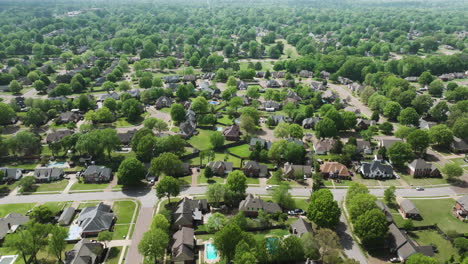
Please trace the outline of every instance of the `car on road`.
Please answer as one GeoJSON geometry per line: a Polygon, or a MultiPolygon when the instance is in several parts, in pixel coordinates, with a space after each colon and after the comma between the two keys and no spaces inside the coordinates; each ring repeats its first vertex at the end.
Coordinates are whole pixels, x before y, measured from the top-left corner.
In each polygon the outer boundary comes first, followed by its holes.
{"type": "Polygon", "coordinates": [[[266,190],[270,190],[274,188],[273,187],[272,185],[269,185],[265,187],[266,190]]]}
{"type": "Polygon", "coordinates": [[[288,211],[288,215],[293,215],[291,216],[298,215],[304,215],[306,214],[304,210],[300,209],[295,209],[288,211]]]}
{"type": "Polygon", "coordinates": [[[416,187],[416,190],[419,191],[424,191],[424,188],[420,187],[416,187]]]}

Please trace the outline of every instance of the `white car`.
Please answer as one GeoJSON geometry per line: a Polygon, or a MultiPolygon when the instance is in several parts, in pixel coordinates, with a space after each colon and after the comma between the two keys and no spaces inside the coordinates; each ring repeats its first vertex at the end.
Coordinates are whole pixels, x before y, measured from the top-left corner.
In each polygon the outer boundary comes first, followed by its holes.
{"type": "Polygon", "coordinates": [[[420,187],[417,187],[416,190],[419,191],[424,191],[424,188],[420,187]]]}
{"type": "Polygon", "coordinates": [[[265,187],[266,190],[270,190],[273,189],[273,186],[269,185],[265,187]]]}

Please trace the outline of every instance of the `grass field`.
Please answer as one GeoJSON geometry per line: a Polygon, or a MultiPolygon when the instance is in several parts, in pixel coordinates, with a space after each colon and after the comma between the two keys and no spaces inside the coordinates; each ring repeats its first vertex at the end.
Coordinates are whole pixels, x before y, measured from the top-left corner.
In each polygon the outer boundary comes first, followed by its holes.
{"type": "Polygon", "coordinates": [[[243,145],[232,147],[228,149],[230,153],[237,155],[241,157],[247,158],[249,157],[251,152],[249,149],[249,145],[247,144],[243,144],[243,145]]]}
{"type": "Polygon", "coordinates": [[[8,204],[0,205],[0,217],[3,217],[12,212],[17,213],[24,215],[26,214],[28,210],[32,209],[35,205],[35,203],[19,203],[17,204],[8,204]]]}
{"type": "Polygon", "coordinates": [[[57,181],[49,183],[38,184],[36,185],[37,187],[35,191],[36,192],[56,192],[63,191],[66,187],[68,184],[68,180],[64,179],[64,180],[57,181]]]}
{"type": "Polygon", "coordinates": [[[91,184],[82,183],[76,182],[78,183],[73,184],[70,189],[71,191],[76,190],[101,190],[106,188],[109,184],[110,183],[97,184],[89,183],[91,184]]]}
{"type": "Polygon", "coordinates": [[[200,172],[197,182],[200,183],[224,183],[225,179],[225,177],[222,177],[214,176],[209,179],[204,176],[204,170],[203,168],[200,172]]]}
{"type": "Polygon", "coordinates": [[[113,236],[113,240],[120,240],[125,239],[127,235],[131,224],[116,224],[115,226],[114,224],[113,236]]]}
{"type": "Polygon", "coordinates": [[[447,182],[445,178],[415,178],[411,176],[408,174],[400,174],[401,178],[407,182],[408,184],[416,186],[434,185],[441,184],[447,184],[447,182]]]}
{"type": "Polygon", "coordinates": [[[110,250],[107,258],[105,262],[107,264],[118,264],[123,247],[119,246],[121,247],[113,247],[108,250],[110,250]]]}
{"type": "Polygon", "coordinates": [[[82,209],[88,207],[97,205],[100,202],[94,201],[96,202],[81,202],[78,207],[77,209],[82,209]]]}
{"type": "Polygon", "coordinates": [[[307,210],[309,203],[308,204],[307,199],[294,199],[295,203],[295,207],[300,209],[307,210]]]}
{"type": "Polygon", "coordinates": [[[423,230],[421,231],[413,231],[409,233],[410,235],[419,245],[423,246],[428,245],[432,245],[436,247],[438,252],[433,256],[441,263],[447,263],[452,255],[455,256],[455,261],[459,260],[459,255],[457,250],[453,247],[450,241],[445,240],[442,236],[435,231],[431,230],[423,230]]]}
{"type": "Polygon", "coordinates": [[[49,207],[54,214],[56,214],[65,207],[70,206],[71,204],[71,202],[48,202],[43,204],[43,205],[49,207]]]}
{"type": "Polygon", "coordinates": [[[115,201],[113,204],[112,209],[114,212],[117,218],[117,224],[128,224],[132,222],[132,218],[136,208],[137,204],[133,201],[127,200],[129,201],[115,201]]]}

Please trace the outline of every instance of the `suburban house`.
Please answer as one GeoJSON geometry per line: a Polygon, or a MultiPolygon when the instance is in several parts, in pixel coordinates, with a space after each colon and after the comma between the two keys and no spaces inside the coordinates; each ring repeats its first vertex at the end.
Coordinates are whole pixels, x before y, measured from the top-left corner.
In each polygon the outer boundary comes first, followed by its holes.
{"type": "Polygon", "coordinates": [[[336,143],[336,140],[332,138],[327,138],[323,139],[320,139],[315,142],[313,146],[314,148],[315,153],[319,155],[326,155],[333,147],[336,143]]]}
{"type": "Polygon", "coordinates": [[[129,146],[133,138],[133,137],[137,130],[135,129],[131,130],[129,130],[125,132],[121,132],[120,134],[119,131],[117,135],[119,138],[121,143],[125,146],[129,146]]]}
{"type": "Polygon", "coordinates": [[[78,112],[66,111],[68,112],[61,113],[55,122],[58,124],[71,123],[69,122],[76,123],[81,120],[81,116],[78,112]]]}
{"type": "Polygon", "coordinates": [[[356,83],[348,84],[348,89],[350,89],[350,90],[359,94],[360,92],[364,90],[365,87],[364,86],[360,84],[355,82],[356,83]]]}
{"type": "Polygon", "coordinates": [[[196,133],[196,124],[192,121],[188,120],[180,124],[179,129],[178,135],[182,137],[183,139],[187,139],[189,138],[196,133]]]}
{"type": "Polygon", "coordinates": [[[242,81],[237,81],[236,85],[238,90],[247,90],[248,86],[248,84],[246,82],[242,81]]]}
{"type": "Polygon", "coordinates": [[[349,112],[351,112],[357,115],[360,114],[360,110],[357,108],[353,106],[349,105],[347,106],[342,110],[349,112]]]}
{"type": "Polygon", "coordinates": [[[384,203],[382,201],[376,200],[376,202],[375,202],[378,208],[385,214],[387,221],[387,222],[392,223],[393,221],[393,217],[389,207],[384,203]]]}
{"type": "Polygon", "coordinates": [[[278,212],[282,212],[282,211],[279,205],[275,203],[271,202],[266,202],[261,199],[257,197],[255,197],[251,194],[249,193],[245,199],[240,202],[239,207],[239,211],[243,211],[245,215],[250,217],[254,217],[258,216],[258,211],[262,210],[266,213],[270,214],[278,212]]]}
{"type": "Polygon", "coordinates": [[[260,106],[260,110],[264,110],[268,112],[272,112],[281,110],[281,104],[277,102],[273,101],[266,101],[260,106]]]}
{"type": "Polygon", "coordinates": [[[189,74],[191,75],[185,75],[182,77],[182,81],[185,82],[195,82],[196,80],[196,76],[193,74],[189,74]]]}
{"type": "Polygon", "coordinates": [[[435,122],[430,122],[425,120],[421,118],[420,117],[419,123],[420,121],[418,128],[421,129],[426,129],[428,130],[432,127],[438,124],[435,122]]]}
{"type": "Polygon", "coordinates": [[[245,95],[241,95],[240,97],[243,101],[243,105],[246,106],[251,104],[251,99],[245,95]]]}
{"type": "Polygon", "coordinates": [[[81,237],[94,236],[98,235],[102,231],[107,231],[111,229],[115,219],[116,219],[114,213],[111,212],[111,207],[101,202],[98,205],[94,206],[87,207],[82,210],[76,221],[76,223],[79,228],[79,232],[81,237]]]}
{"type": "Polygon", "coordinates": [[[91,165],[86,168],[86,169],[81,175],[85,183],[97,183],[108,182],[111,180],[112,176],[112,170],[109,168],[103,166],[91,165]]]}
{"type": "Polygon", "coordinates": [[[365,130],[369,128],[369,127],[377,124],[377,122],[373,120],[369,120],[360,118],[357,119],[356,127],[362,130],[365,130]]]}
{"type": "Polygon", "coordinates": [[[172,238],[174,242],[173,242],[171,250],[172,254],[172,263],[194,263],[195,259],[194,249],[195,247],[194,233],[194,229],[189,227],[182,227],[181,229],[174,233],[172,238]]]}
{"type": "Polygon", "coordinates": [[[385,147],[387,149],[391,147],[394,143],[399,142],[404,142],[402,141],[404,140],[400,139],[394,138],[396,139],[381,139],[378,144],[378,145],[380,148],[385,147]]]}
{"type": "Polygon", "coordinates": [[[427,256],[432,257],[434,254],[432,246],[420,246],[415,243],[405,232],[401,230],[393,223],[389,227],[389,244],[391,247],[391,252],[396,253],[401,262],[406,261],[411,255],[415,254],[420,253],[427,256]]]}
{"type": "Polygon", "coordinates": [[[421,177],[442,177],[441,173],[438,168],[431,163],[427,162],[424,160],[420,158],[414,160],[410,163],[408,165],[409,170],[409,174],[416,178],[421,177]]]}
{"type": "Polygon", "coordinates": [[[264,78],[265,74],[265,72],[256,72],[255,78],[264,78]]]}
{"type": "Polygon", "coordinates": [[[459,137],[455,137],[454,136],[453,141],[451,144],[451,148],[453,152],[458,153],[468,153],[468,143],[463,139],[457,138],[459,137]]]}
{"type": "Polygon", "coordinates": [[[325,71],[321,71],[320,74],[320,78],[328,80],[329,79],[331,74],[329,72],[325,71]]]}
{"type": "Polygon", "coordinates": [[[233,168],[233,163],[229,162],[219,161],[210,161],[206,166],[211,168],[214,175],[219,176],[224,176],[224,175],[229,173],[232,172],[233,168]]]}
{"type": "Polygon", "coordinates": [[[465,195],[457,200],[453,209],[453,212],[455,216],[461,220],[468,220],[468,195],[465,195]]]}
{"type": "Polygon", "coordinates": [[[385,164],[378,160],[374,160],[371,162],[364,162],[361,164],[360,171],[363,177],[368,178],[379,179],[388,178],[392,178],[394,177],[393,172],[393,168],[391,165],[385,164]]]}
{"type": "Polygon", "coordinates": [[[326,162],[320,165],[320,170],[322,174],[325,178],[338,179],[348,179],[352,176],[351,175],[346,166],[340,163],[336,162],[326,162]]]}
{"type": "Polygon", "coordinates": [[[314,129],[316,124],[321,120],[319,117],[314,117],[310,118],[307,118],[302,121],[302,124],[303,128],[308,129],[314,129]]]}
{"type": "Polygon", "coordinates": [[[356,142],[357,150],[361,153],[366,155],[370,155],[372,154],[372,150],[371,143],[368,141],[360,139],[359,138],[356,142]]]}
{"type": "Polygon", "coordinates": [[[295,103],[297,103],[301,101],[302,101],[302,99],[297,93],[292,90],[288,90],[287,95],[286,97],[290,99],[293,99],[295,103]]]}
{"type": "Polygon", "coordinates": [[[290,119],[282,115],[272,115],[268,117],[269,123],[274,126],[278,125],[279,123],[290,122],[290,119]]]}
{"type": "Polygon", "coordinates": [[[407,199],[397,199],[399,203],[401,213],[403,214],[405,218],[417,219],[421,219],[421,216],[419,211],[415,205],[414,204],[414,203],[407,199]]]}
{"type": "Polygon", "coordinates": [[[109,92],[105,94],[100,95],[97,99],[96,101],[101,102],[102,102],[106,99],[109,98],[113,98],[114,100],[118,100],[120,99],[120,95],[117,93],[113,91],[111,92],[109,92]]]}
{"type": "Polygon", "coordinates": [[[276,79],[281,78],[285,78],[286,74],[286,72],[272,72],[272,77],[276,79]]]}
{"type": "Polygon", "coordinates": [[[247,177],[265,177],[269,174],[268,173],[267,165],[261,164],[255,161],[246,161],[242,169],[247,177]]]}
{"type": "Polygon", "coordinates": [[[238,125],[234,124],[235,125],[229,126],[224,128],[222,132],[226,140],[231,141],[237,141],[240,139],[241,131],[240,133],[240,128],[238,125]]]}
{"type": "Polygon", "coordinates": [[[95,241],[91,241],[87,239],[82,239],[76,244],[75,244],[72,250],[65,252],[65,264],[94,264],[101,263],[105,256],[101,256],[104,251],[104,247],[102,243],[95,241]]]}
{"type": "Polygon", "coordinates": [[[209,211],[208,204],[206,199],[202,199],[196,200],[185,197],[179,202],[176,209],[173,214],[173,223],[172,225],[174,229],[179,229],[182,227],[193,227],[194,225],[203,223],[203,215],[209,211]]]}
{"type": "Polygon", "coordinates": [[[76,211],[75,208],[71,207],[66,207],[62,212],[57,222],[59,223],[59,225],[65,226],[69,225],[72,221],[76,211]]]}
{"type": "Polygon", "coordinates": [[[290,230],[291,234],[295,235],[299,237],[307,233],[311,233],[313,231],[311,223],[310,223],[306,221],[302,218],[298,218],[297,220],[290,225],[290,230]]]}
{"type": "Polygon", "coordinates": [[[322,91],[326,90],[326,86],[321,82],[311,80],[310,85],[309,85],[312,90],[315,91],[322,91]]]}
{"type": "Polygon", "coordinates": [[[10,182],[18,180],[21,178],[23,173],[21,169],[15,168],[8,168],[2,167],[4,168],[0,168],[0,172],[4,173],[3,174],[3,177],[2,182],[10,182]]]}
{"type": "Polygon", "coordinates": [[[215,76],[215,73],[211,72],[207,73],[203,73],[201,76],[201,79],[209,80],[213,80],[215,76]]]}
{"type": "Polygon", "coordinates": [[[311,177],[312,173],[312,167],[308,165],[293,165],[288,162],[284,164],[283,171],[283,175],[284,175],[289,178],[296,178],[297,175],[302,175],[307,177],[311,177]]]}
{"type": "Polygon", "coordinates": [[[161,96],[155,101],[155,105],[156,109],[158,109],[170,107],[173,103],[173,99],[169,97],[165,96],[161,96]]]}
{"type": "Polygon", "coordinates": [[[36,180],[36,182],[50,182],[52,181],[61,179],[64,175],[65,174],[63,169],[61,168],[47,168],[44,167],[40,168],[36,168],[34,172],[34,176],[36,180]]]}
{"type": "Polygon", "coordinates": [[[311,78],[313,77],[313,73],[312,71],[302,70],[299,72],[299,76],[302,78],[311,78]]]}
{"type": "Polygon", "coordinates": [[[333,103],[337,97],[336,96],[331,90],[327,90],[325,91],[321,94],[322,100],[329,103],[333,103]]]}
{"type": "Polygon", "coordinates": [[[258,143],[259,144],[265,149],[268,150],[271,148],[272,144],[272,142],[261,138],[252,138],[249,143],[249,150],[253,151],[258,143]]]}
{"type": "Polygon", "coordinates": [[[177,75],[173,75],[171,76],[163,76],[162,79],[163,79],[165,83],[176,83],[180,82],[180,77],[177,75]]]}
{"type": "Polygon", "coordinates": [[[46,138],[46,142],[47,144],[57,142],[64,138],[65,136],[72,135],[74,132],[70,130],[57,130],[59,131],[52,132],[47,134],[46,138]]]}
{"type": "Polygon", "coordinates": [[[338,82],[341,84],[346,85],[351,84],[353,81],[348,78],[340,76],[338,78],[338,82]]]}
{"type": "Polygon", "coordinates": [[[14,233],[17,229],[19,227],[24,224],[30,220],[28,216],[24,216],[18,213],[9,213],[9,214],[2,218],[0,218],[0,240],[3,240],[7,234],[12,233],[14,233]]]}
{"type": "Polygon", "coordinates": [[[128,93],[132,98],[136,98],[140,97],[141,93],[139,89],[134,89],[132,90],[126,91],[126,93],[128,93]]]}
{"type": "Polygon", "coordinates": [[[279,88],[281,87],[281,83],[275,80],[271,79],[269,80],[264,81],[266,82],[262,82],[260,83],[263,88],[279,88]]]}

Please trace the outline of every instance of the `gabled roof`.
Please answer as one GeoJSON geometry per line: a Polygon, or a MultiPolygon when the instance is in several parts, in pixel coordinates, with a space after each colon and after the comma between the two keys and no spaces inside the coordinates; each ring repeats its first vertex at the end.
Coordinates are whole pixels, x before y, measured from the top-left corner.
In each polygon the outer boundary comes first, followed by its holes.
{"type": "Polygon", "coordinates": [[[92,242],[87,239],[83,239],[77,243],[72,250],[65,253],[66,257],[65,262],[67,264],[94,264],[99,257],[102,253],[104,248],[102,244],[98,242],[92,242]]]}
{"type": "Polygon", "coordinates": [[[368,141],[362,140],[360,139],[356,141],[356,145],[358,150],[362,152],[366,150],[371,149],[371,143],[368,141]]]}
{"type": "Polygon", "coordinates": [[[28,216],[24,216],[18,213],[9,213],[9,214],[4,217],[5,218],[0,218],[0,239],[3,239],[7,233],[8,234],[11,231],[15,229],[19,226],[24,224],[29,221],[29,217],[28,216]]]}
{"type": "Polygon", "coordinates": [[[312,232],[312,224],[306,221],[302,218],[299,218],[299,219],[292,223],[291,226],[292,233],[297,235],[297,236],[301,237],[303,234],[312,232]]]}
{"type": "Polygon", "coordinates": [[[386,174],[393,174],[393,168],[391,165],[385,164],[378,160],[373,160],[371,163],[365,162],[362,163],[362,169],[363,173],[367,175],[368,174],[373,173],[376,171],[380,171],[386,174]]]}
{"type": "Polygon", "coordinates": [[[267,150],[271,148],[272,144],[272,142],[261,138],[252,138],[249,143],[250,146],[255,146],[257,143],[258,141],[262,146],[263,148],[265,145],[267,150]]]}
{"type": "Polygon", "coordinates": [[[126,145],[130,143],[133,138],[134,134],[138,131],[136,129],[130,130],[120,133],[117,134],[122,144],[126,145]]]}
{"type": "Polygon", "coordinates": [[[336,162],[324,162],[320,167],[321,172],[324,173],[333,174],[337,174],[338,176],[345,177],[350,176],[350,174],[346,166],[340,163],[336,162]]]}
{"type": "Polygon", "coordinates": [[[302,121],[302,126],[308,125],[315,126],[316,123],[321,120],[319,117],[313,117],[311,118],[307,118],[302,121]]]}
{"type": "Polygon", "coordinates": [[[424,159],[419,158],[414,160],[409,164],[408,165],[409,167],[415,170],[416,170],[435,169],[435,166],[431,163],[426,162],[424,159]]]}
{"type": "Polygon", "coordinates": [[[68,135],[72,135],[74,132],[70,130],[57,130],[59,131],[52,132],[48,134],[47,134],[46,138],[46,142],[50,143],[51,142],[55,142],[59,141],[63,138],[68,135]]]}
{"type": "Polygon", "coordinates": [[[259,212],[257,211],[262,210],[266,213],[272,213],[281,212],[281,209],[279,205],[275,203],[270,202],[266,202],[261,199],[257,197],[255,197],[251,194],[248,194],[245,200],[242,200],[239,205],[239,210],[242,211],[248,211],[259,212]]]}
{"type": "Polygon", "coordinates": [[[314,145],[313,144],[315,152],[328,152],[332,149],[336,142],[336,140],[331,138],[327,138],[323,139],[319,139],[314,145]]]}
{"type": "Polygon", "coordinates": [[[452,147],[456,150],[460,150],[465,151],[463,150],[468,150],[468,143],[467,143],[462,139],[455,137],[453,138],[452,147]]]}
{"type": "Polygon", "coordinates": [[[277,102],[273,101],[266,101],[263,103],[263,107],[266,108],[271,108],[278,109],[282,106],[277,102]]]}
{"type": "Polygon", "coordinates": [[[2,167],[4,168],[0,168],[0,171],[3,172],[4,178],[2,179],[6,180],[7,179],[16,180],[17,173],[22,174],[22,170],[17,168],[6,168],[2,167]]]}
{"type": "Polygon", "coordinates": [[[310,175],[312,172],[312,167],[308,165],[294,165],[287,162],[287,163],[284,164],[283,171],[284,174],[289,174],[293,173],[300,172],[306,175],[310,175]]]}
{"type": "Polygon", "coordinates": [[[234,164],[230,162],[218,161],[211,161],[205,166],[211,167],[213,169],[217,170],[224,169],[226,171],[232,171],[233,165],[234,164]]]}
{"type": "Polygon", "coordinates": [[[86,177],[102,178],[105,179],[110,180],[110,179],[112,175],[112,171],[111,169],[104,166],[91,165],[86,168],[86,169],[81,176],[86,177]]]}
{"type": "Polygon", "coordinates": [[[109,230],[111,226],[115,216],[111,211],[110,205],[106,205],[101,202],[98,205],[84,208],[80,214],[77,220],[78,224],[82,228],[82,232],[87,232],[91,233],[98,232],[106,230],[109,230]]]}
{"type": "Polygon", "coordinates": [[[36,168],[34,172],[34,177],[38,178],[36,179],[41,179],[58,178],[62,175],[64,174],[64,170],[61,168],[36,168]]]}
{"type": "Polygon", "coordinates": [[[410,200],[406,199],[402,199],[399,204],[401,208],[404,213],[416,214],[420,214],[418,209],[417,208],[410,200]]]}
{"type": "Polygon", "coordinates": [[[224,136],[233,137],[239,137],[240,133],[240,127],[237,125],[233,125],[231,126],[225,127],[222,132],[224,136]]]}
{"type": "Polygon", "coordinates": [[[458,203],[466,209],[468,210],[468,195],[467,195],[460,197],[457,201],[458,203]]]}
{"type": "Polygon", "coordinates": [[[109,92],[109,93],[101,95],[98,97],[98,101],[103,101],[108,98],[113,98],[114,100],[118,100],[120,99],[120,95],[115,92],[109,92]]]}

